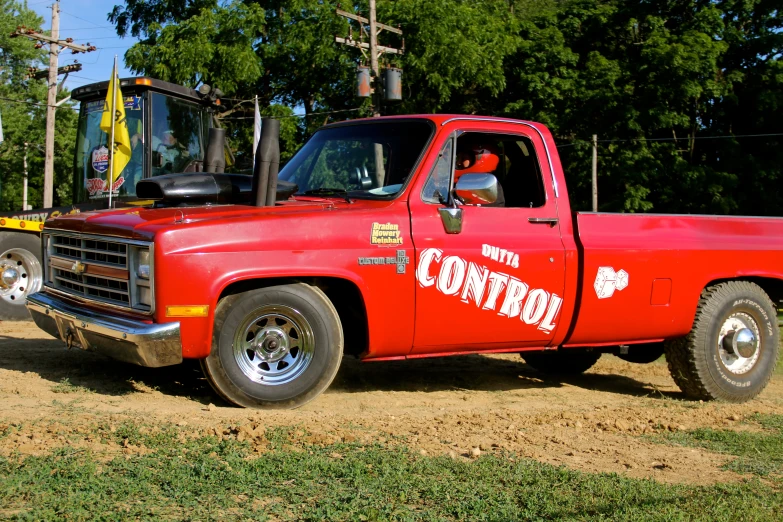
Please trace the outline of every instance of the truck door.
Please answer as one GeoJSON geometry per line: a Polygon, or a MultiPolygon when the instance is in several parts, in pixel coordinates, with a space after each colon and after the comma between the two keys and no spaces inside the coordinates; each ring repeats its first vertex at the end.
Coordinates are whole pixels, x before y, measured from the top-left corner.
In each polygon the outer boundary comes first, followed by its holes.
{"type": "Polygon", "coordinates": [[[458,128],[440,144],[440,155],[431,172],[411,194],[410,206],[416,267],[416,304],[413,354],[467,351],[549,345],[558,325],[564,287],[565,253],[560,234],[556,200],[541,139],[533,133],[487,133],[485,124],[482,129],[466,127],[458,128]],[[493,173],[498,180],[499,198],[495,205],[457,205],[461,212],[461,232],[447,234],[440,210],[455,182],[463,173],[493,173]]]}

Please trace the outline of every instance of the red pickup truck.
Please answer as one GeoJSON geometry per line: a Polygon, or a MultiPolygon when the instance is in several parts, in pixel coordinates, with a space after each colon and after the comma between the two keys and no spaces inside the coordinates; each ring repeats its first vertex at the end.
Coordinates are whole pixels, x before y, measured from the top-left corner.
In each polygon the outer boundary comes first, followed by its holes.
{"type": "Polygon", "coordinates": [[[604,352],[635,362],[650,362],[665,354],[674,380],[688,397],[743,402],[757,395],[770,380],[779,354],[777,302],[783,298],[783,220],[772,218],[590,213],[572,212],[554,140],[544,125],[508,119],[452,115],[422,115],[349,121],[325,126],[276,174],[274,153],[259,153],[255,161],[268,171],[253,177],[226,174],[170,175],[140,182],[136,190],[156,203],[150,208],[107,210],[50,218],[43,232],[45,288],[28,298],[28,307],[39,327],[72,345],[154,368],[197,358],[214,390],[230,403],[246,407],[285,408],[300,406],[323,392],[333,380],[344,354],[377,361],[477,353],[518,352],[529,365],[543,372],[577,373],[588,370],[604,352]]]}

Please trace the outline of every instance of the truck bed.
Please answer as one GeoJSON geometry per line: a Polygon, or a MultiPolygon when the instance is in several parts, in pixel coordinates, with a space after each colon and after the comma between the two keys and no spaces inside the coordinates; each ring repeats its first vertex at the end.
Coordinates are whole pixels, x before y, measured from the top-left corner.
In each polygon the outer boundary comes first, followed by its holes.
{"type": "Polygon", "coordinates": [[[568,346],[614,344],[654,341],[686,335],[690,331],[701,291],[712,282],[728,279],[744,278],[759,283],[776,302],[781,293],[779,279],[783,276],[783,218],[755,217],[590,213],[575,213],[574,221],[579,259],[579,289],[576,298],[575,321],[564,344],[568,346]]]}

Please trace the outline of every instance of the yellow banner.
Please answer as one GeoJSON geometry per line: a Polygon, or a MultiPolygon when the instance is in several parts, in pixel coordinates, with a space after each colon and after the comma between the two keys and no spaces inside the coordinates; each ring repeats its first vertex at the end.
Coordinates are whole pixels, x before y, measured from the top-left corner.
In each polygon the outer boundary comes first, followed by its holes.
{"type": "Polygon", "coordinates": [[[131,146],[126,117],[124,99],[119,84],[119,80],[116,69],[114,70],[110,81],[100,123],[100,129],[106,133],[111,140],[112,130],[114,125],[114,142],[110,170],[111,184],[107,183],[105,190],[110,190],[130,160],[131,154],[131,146]],[[111,108],[115,99],[116,101],[113,118],[111,108]]]}

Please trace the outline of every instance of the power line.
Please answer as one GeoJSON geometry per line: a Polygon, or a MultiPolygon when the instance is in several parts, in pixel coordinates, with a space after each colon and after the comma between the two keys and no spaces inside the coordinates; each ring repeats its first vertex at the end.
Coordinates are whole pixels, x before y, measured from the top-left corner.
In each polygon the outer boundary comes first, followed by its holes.
{"type": "Polygon", "coordinates": [[[72,14],[71,13],[60,10],[60,12],[69,16],[73,18],[75,18],[79,20],[84,21],[91,24],[97,28],[100,27],[107,27],[105,26],[100,26],[91,21],[72,14]]]}
{"type": "MultiPolygon", "coordinates": [[[[772,137],[783,136],[783,133],[764,133],[760,134],[731,135],[709,136],[684,137],[680,138],[646,138],[624,139],[611,139],[597,140],[598,143],[638,142],[639,141],[688,141],[693,140],[716,139],[752,138],[761,137],[772,137]]],[[[580,144],[591,144],[591,141],[583,140],[575,140],[571,143],[556,146],[559,148],[563,148],[573,146],[580,144]]]]}
{"type": "MultiPolygon", "coordinates": [[[[361,108],[355,108],[351,109],[347,109],[330,111],[314,112],[307,114],[296,114],[284,116],[276,116],[277,119],[299,118],[303,118],[313,116],[327,115],[331,114],[349,112],[358,111],[363,109],[361,108]]],[[[254,116],[239,116],[233,117],[220,118],[221,121],[230,120],[239,120],[254,119],[254,116]]]]}
{"type": "Polygon", "coordinates": [[[65,31],[69,31],[90,30],[106,28],[109,28],[113,29],[116,27],[112,25],[96,26],[98,25],[91,27],[72,28],[62,29],[60,30],[65,31]]]}
{"type": "Polygon", "coordinates": [[[107,81],[104,79],[105,80],[100,80],[86,77],[82,76],[76,75],[71,74],[70,77],[74,78],[78,78],[86,80],[88,80],[96,82],[107,81]]]}
{"type": "MultiPolygon", "coordinates": [[[[23,104],[42,107],[47,107],[47,105],[43,103],[33,102],[22,100],[18,100],[10,98],[4,97],[0,97],[0,100],[2,100],[19,104],[23,104]]],[[[78,108],[69,106],[62,105],[60,106],[55,106],[55,108],[60,109],[66,108],[71,109],[76,111],[80,110],[78,108]]]]}

